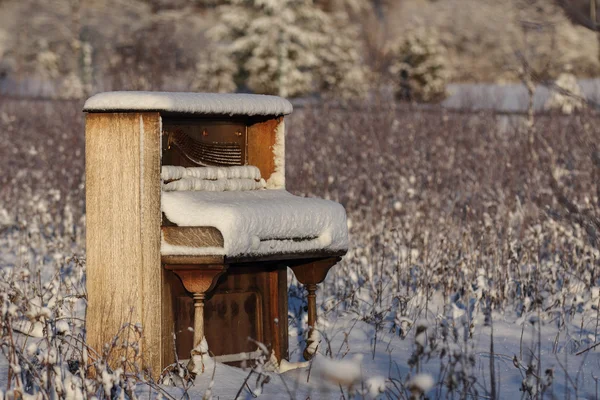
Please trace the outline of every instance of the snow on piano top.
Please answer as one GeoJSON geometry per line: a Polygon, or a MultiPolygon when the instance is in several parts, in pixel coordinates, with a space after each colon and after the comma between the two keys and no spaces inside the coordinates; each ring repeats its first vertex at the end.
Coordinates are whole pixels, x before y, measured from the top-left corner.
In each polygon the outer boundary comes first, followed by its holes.
{"type": "Polygon", "coordinates": [[[240,116],[277,116],[290,114],[293,109],[292,104],[285,99],[277,96],[246,94],[190,93],[192,92],[155,92],[133,91],[115,91],[96,94],[88,99],[84,105],[84,112],[112,112],[135,111],[157,111],[179,113],[194,114],[240,116]]]}

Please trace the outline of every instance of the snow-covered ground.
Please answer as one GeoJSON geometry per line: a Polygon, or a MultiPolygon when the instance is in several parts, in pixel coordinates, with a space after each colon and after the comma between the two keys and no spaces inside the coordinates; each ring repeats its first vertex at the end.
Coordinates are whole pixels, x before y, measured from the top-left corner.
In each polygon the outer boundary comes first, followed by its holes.
{"type": "MultiPolygon", "coordinates": [[[[444,316],[442,308],[439,315],[433,312],[431,319],[417,322],[415,332],[424,329],[422,334],[409,334],[404,340],[392,332],[376,331],[372,325],[347,315],[320,326],[321,339],[319,353],[311,363],[292,362],[281,367],[293,368],[282,373],[259,367],[243,369],[207,361],[205,372],[197,377],[193,383],[186,387],[162,385],[159,390],[142,383],[137,385],[136,394],[143,399],[149,393],[177,398],[201,398],[210,392],[214,398],[253,398],[257,396],[266,399],[304,399],[308,398],[329,399],[350,398],[353,394],[359,398],[406,398],[416,377],[431,377],[431,385],[427,385],[425,393],[429,398],[447,398],[449,380],[454,380],[459,392],[465,391],[471,397],[477,394],[482,398],[489,398],[491,386],[490,371],[492,360],[495,368],[497,398],[520,398],[527,389],[535,396],[537,374],[542,374],[541,385],[545,398],[598,398],[598,388],[600,353],[594,349],[576,356],[568,349],[590,333],[573,324],[568,333],[544,322],[540,331],[536,316],[508,321],[504,315],[494,315],[492,348],[492,327],[483,325],[482,319],[473,321],[475,327],[471,329],[465,315],[444,316]],[[435,325],[449,323],[448,328],[458,328],[458,336],[445,342],[438,337],[434,340],[435,325]],[[442,349],[448,354],[446,359],[439,357],[442,349]],[[464,386],[463,380],[472,380],[472,386],[464,386]],[[541,355],[541,368],[536,366],[541,355]]],[[[9,364],[0,356],[0,385],[5,389],[9,364]]],[[[298,359],[300,353],[297,338],[291,337],[291,359],[298,359]]]]}
{"type": "MultiPolygon", "coordinates": [[[[452,109],[483,110],[492,110],[504,112],[526,112],[528,104],[528,95],[526,87],[520,84],[507,84],[503,85],[493,84],[452,84],[448,85],[448,89],[449,97],[442,102],[442,106],[452,109]]],[[[600,79],[582,79],[577,82],[581,88],[583,97],[595,103],[600,102],[600,79]]],[[[534,101],[534,107],[536,111],[542,111],[551,95],[551,90],[547,87],[542,85],[538,85],[535,90],[534,101]]]]}
{"type": "MultiPolygon", "coordinates": [[[[350,251],[342,263],[334,268],[318,292],[320,352],[309,365],[279,373],[267,362],[245,370],[216,364],[212,398],[233,398],[242,387],[241,398],[252,398],[262,385],[260,398],[328,398],[373,397],[380,387],[386,390],[379,398],[410,398],[411,394],[425,388],[428,398],[596,398],[600,348],[590,348],[600,341],[600,270],[598,244],[593,235],[598,204],[594,161],[589,152],[600,136],[596,116],[584,114],[571,117],[537,117],[535,128],[547,141],[536,147],[537,160],[531,161],[526,130],[517,124],[500,129],[493,116],[394,112],[388,108],[358,113],[324,107],[298,110],[288,118],[286,181],[290,193],[321,197],[341,202],[347,209],[350,251]],[[577,205],[566,213],[564,202],[577,205]]],[[[26,379],[25,364],[37,371],[51,369],[60,382],[78,388],[77,363],[60,363],[81,358],[77,351],[65,351],[68,345],[78,349],[85,303],[83,144],[80,107],[66,102],[42,104],[4,103],[0,115],[0,138],[6,145],[0,158],[0,304],[3,353],[9,354],[13,338],[21,344],[11,347],[24,357],[20,366],[24,381],[44,383],[44,375],[26,379]],[[11,327],[40,336],[40,322],[50,322],[50,336],[29,339],[7,327],[7,319],[38,321],[30,332],[28,326],[11,327]]],[[[303,289],[290,278],[289,317],[290,363],[301,362],[307,328],[303,289]]],[[[211,383],[213,369],[209,368],[195,380],[186,397],[181,387],[159,386],[139,381],[135,387],[140,398],[157,389],[176,398],[201,398],[211,383]]],[[[130,382],[116,381],[116,371],[86,383],[99,394],[112,382],[115,395],[128,390],[130,382]]],[[[9,388],[9,363],[0,360],[0,391],[9,388]]]]}

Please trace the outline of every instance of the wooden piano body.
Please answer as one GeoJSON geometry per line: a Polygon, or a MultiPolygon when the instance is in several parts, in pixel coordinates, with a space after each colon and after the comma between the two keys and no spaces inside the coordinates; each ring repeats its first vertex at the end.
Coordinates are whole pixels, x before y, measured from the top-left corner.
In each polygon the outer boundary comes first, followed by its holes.
{"type": "Polygon", "coordinates": [[[347,237],[343,207],[323,200],[297,198],[284,191],[284,116],[293,110],[285,99],[269,96],[175,93],[111,92],[93,96],[86,103],[87,282],[88,300],[87,323],[87,343],[97,350],[106,343],[123,343],[138,335],[141,345],[139,350],[111,350],[108,363],[119,363],[120,357],[135,360],[155,377],[178,357],[185,360],[201,338],[206,338],[211,352],[225,362],[235,363],[255,356],[257,345],[249,337],[266,345],[278,360],[287,357],[287,268],[291,268],[308,290],[309,325],[314,326],[316,319],[315,287],[346,251],[347,237]],[[232,179],[228,181],[187,177],[228,174],[241,166],[254,166],[261,179],[232,179]],[[313,213],[325,215],[315,233],[295,229],[313,213]],[[282,228],[272,238],[262,222],[261,215],[282,228]],[[240,193],[230,190],[248,182],[256,190],[240,193]],[[127,323],[143,325],[143,333],[133,328],[122,328],[127,323]],[[177,333],[174,347],[173,332],[177,333]]]}

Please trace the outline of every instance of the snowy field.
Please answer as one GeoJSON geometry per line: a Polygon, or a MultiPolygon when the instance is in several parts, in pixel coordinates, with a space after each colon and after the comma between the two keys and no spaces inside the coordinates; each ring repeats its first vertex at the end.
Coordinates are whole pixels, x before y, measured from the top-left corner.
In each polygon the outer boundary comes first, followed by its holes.
{"type": "Polygon", "coordinates": [[[85,277],[84,154],[83,119],[79,102],[0,101],[0,137],[4,144],[0,154],[0,271],[1,327],[0,398],[19,398],[13,390],[20,390],[26,398],[153,398],[266,398],[322,399],[377,398],[391,399],[428,398],[597,398],[600,360],[595,344],[600,340],[599,200],[598,119],[592,115],[538,117],[531,132],[517,119],[500,129],[496,116],[485,112],[469,115],[398,110],[359,104],[360,113],[321,106],[302,107],[287,119],[287,189],[297,195],[322,197],[340,202],[347,208],[351,251],[331,273],[318,292],[320,352],[310,364],[301,363],[307,327],[302,290],[290,276],[290,363],[277,366],[265,360],[244,370],[206,361],[206,372],[189,382],[174,374],[166,378],[176,386],[141,381],[134,365],[85,379],[85,352],[101,351],[84,347],[85,277]]]}

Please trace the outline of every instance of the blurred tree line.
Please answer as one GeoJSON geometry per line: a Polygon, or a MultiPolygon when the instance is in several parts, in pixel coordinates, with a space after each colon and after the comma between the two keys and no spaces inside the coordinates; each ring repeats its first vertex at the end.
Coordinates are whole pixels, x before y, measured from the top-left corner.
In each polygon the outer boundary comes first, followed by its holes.
{"type": "Polygon", "coordinates": [[[51,81],[58,86],[57,95],[65,97],[83,97],[100,90],[172,90],[249,91],[290,97],[312,95],[341,98],[359,97],[380,89],[404,101],[435,102],[444,98],[448,81],[515,81],[522,78],[524,64],[539,79],[555,79],[567,69],[578,77],[596,76],[599,66],[597,28],[594,0],[354,0],[54,0],[0,0],[0,68],[5,75],[18,81],[32,78],[51,81]]]}

